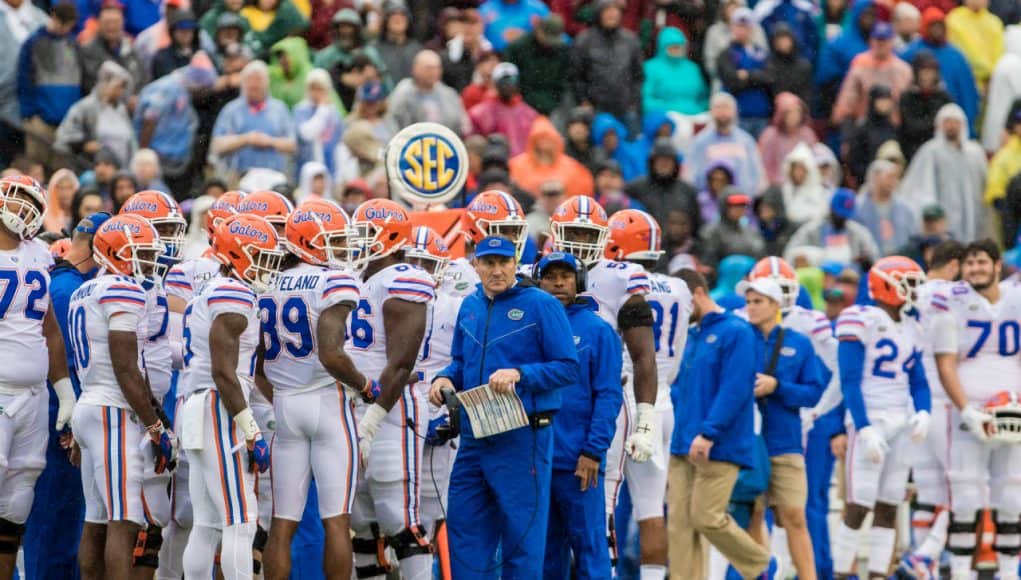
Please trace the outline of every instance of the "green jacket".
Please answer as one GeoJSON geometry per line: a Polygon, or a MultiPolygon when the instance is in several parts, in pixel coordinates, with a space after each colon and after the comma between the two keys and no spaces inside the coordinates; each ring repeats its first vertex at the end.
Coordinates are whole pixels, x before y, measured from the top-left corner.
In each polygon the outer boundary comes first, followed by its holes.
{"type": "Polygon", "coordinates": [[[544,47],[535,40],[534,34],[529,33],[509,45],[504,59],[515,64],[519,71],[519,86],[524,100],[541,114],[548,116],[560,104],[563,94],[569,89],[570,63],[570,46],[544,47]]]}
{"type": "Polygon", "coordinates": [[[245,42],[259,58],[266,58],[269,52],[269,48],[289,35],[304,32],[308,27],[308,21],[298,10],[290,0],[281,0],[277,8],[274,20],[265,30],[261,31],[250,30],[245,36],[245,42]]]}
{"type": "Polygon", "coordinates": [[[309,51],[306,41],[300,37],[287,37],[273,45],[271,49],[271,58],[269,66],[270,92],[273,97],[283,101],[291,110],[304,97],[306,88],[305,83],[306,77],[312,68],[309,51]],[[277,55],[278,52],[282,52],[288,57],[290,74],[286,74],[277,55]]]}
{"type": "Polygon", "coordinates": [[[360,51],[370,59],[376,67],[385,86],[390,87],[391,85],[386,66],[374,45],[364,45],[352,51],[344,50],[335,43],[331,44],[315,53],[313,60],[314,68],[321,68],[330,71],[338,65],[345,65],[353,59],[355,52],[360,51]]]}

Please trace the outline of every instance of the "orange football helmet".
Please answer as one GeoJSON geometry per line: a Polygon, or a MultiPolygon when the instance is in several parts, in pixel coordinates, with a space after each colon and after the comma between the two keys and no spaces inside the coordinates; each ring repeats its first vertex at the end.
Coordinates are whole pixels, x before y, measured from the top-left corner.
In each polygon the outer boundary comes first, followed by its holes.
{"type": "Polygon", "coordinates": [[[237,213],[258,215],[265,218],[268,222],[279,228],[283,228],[294,207],[290,200],[281,194],[270,190],[261,190],[247,194],[237,205],[237,213]]]}
{"type": "Polygon", "coordinates": [[[526,243],[528,230],[525,215],[519,203],[508,193],[498,190],[488,190],[478,194],[466,208],[467,215],[469,219],[468,234],[473,242],[477,244],[487,236],[500,236],[514,241],[516,246],[518,255],[522,254],[526,243]]]}
{"type": "Polygon", "coordinates": [[[983,411],[992,416],[992,421],[986,425],[986,430],[991,439],[1011,443],[1021,443],[1021,404],[1016,393],[1009,391],[1001,391],[984,405],[983,411]]]}
{"type": "Polygon", "coordinates": [[[442,284],[451,256],[449,249],[441,236],[434,230],[426,226],[418,226],[413,228],[411,238],[404,249],[406,261],[411,264],[419,266],[431,274],[437,284],[442,284]]]}
{"type": "Polygon", "coordinates": [[[775,281],[781,288],[783,297],[781,305],[783,311],[786,312],[795,306],[800,290],[800,286],[795,271],[784,259],[774,256],[769,256],[758,261],[748,275],[749,280],[754,280],[760,278],[769,278],[775,281]]]}
{"type": "Polygon", "coordinates": [[[587,265],[595,264],[603,255],[608,233],[608,220],[606,212],[593,198],[586,196],[575,196],[561,203],[556,209],[550,219],[550,228],[553,235],[555,251],[571,254],[587,265]]]}
{"type": "Polygon", "coordinates": [[[230,268],[235,277],[247,285],[257,294],[267,292],[273,288],[285,253],[279,249],[279,241],[274,227],[263,217],[250,214],[238,214],[225,219],[217,228],[212,241],[213,257],[230,268]]]}
{"type": "Polygon", "coordinates": [[[14,234],[23,240],[33,238],[41,228],[47,208],[46,191],[35,179],[26,175],[16,175],[0,179],[0,223],[14,234]]]}
{"type": "Polygon", "coordinates": [[[93,238],[93,257],[99,265],[109,272],[130,277],[140,284],[147,285],[154,284],[162,275],[165,265],[159,263],[159,257],[164,253],[164,246],[160,243],[158,232],[152,224],[137,215],[129,214],[121,214],[112,217],[104,222],[93,238]]]}
{"type": "Polygon", "coordinates": [[[146,190],[134,194],[126,200],[119,213],[137,215],[153,224],[159,234],[161,243],[165,246],[167,258],[177,259],[183,247],[187,226],[187,222],[177,201],[169,195],[163,192],[155,190],[146,190]]]}
{"type": "Polygon", "coordinates": [[[608,223],[609,232],[604,254],[607,259],[616,261],[631,260],[647,262],[657,262],[663,254],[661,247],[662,231],[657,222],[646,212],[633,209],[627,209],[616,212],[610,217],[608,223]]]}
{"type": "Polygon", "coordinates": [[[920,266],[909,258],[901,256],[890,256],[881,259],[875,263],[868,273],[868,286],[870,297],[877,302],[896,307],[904,305],[910,306],[915,301],[915,289],[925,281],[925,275],[920,266]]]}
{"type": "Polygon", "coordinates": [[[216,199],[207,211],[205,215],[205,227],[209,241],[213,239],[217,226],[225,219],[237,213],[237,205],[247,194],[242,191],[232,190],[224,193],[216,199]]]}
{"type": "Polygon", "coordinates": [[[347,267],[350,256],[348,243],[354,232],[349,217],[338,204],[331,200],[321,198],[307,200],[301,204],[290,214],[285,227],[285,242],[289,250],[304,261],[309,263],[337,268],[347,267]]]}
{"type": "Polygon", "coordinates": [[[371,261],[388,256],[402,249],[411,237],[412,228],[409,215],[404,208],[392,200],[379,198],[368,200],[359,205],[352,216],[354,231],[354,238],[348,242],[352,248],[351,257],[351,267],[356,270],[362,270],[371,261]]]}
{"type": "Polygon", "coordinates": [[[51,256],[56,260],[61,259],[67,254],[71,247],[71,240],[67,238],[62,238],[64,239],[57,240],[50,244],[49,249],[51,256]]]}

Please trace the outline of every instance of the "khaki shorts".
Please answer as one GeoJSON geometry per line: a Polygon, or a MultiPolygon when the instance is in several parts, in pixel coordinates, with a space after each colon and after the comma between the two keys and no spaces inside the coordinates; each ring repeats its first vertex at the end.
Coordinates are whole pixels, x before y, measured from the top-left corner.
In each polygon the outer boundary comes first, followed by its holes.
{"type": "Polygon", "coordinates": [[[804,455],[797,453],[775,456],[770,458],[771,470],[767,497],[768,505],[772,506],[805,508],[807,501],[807,480],[804,455]]]}

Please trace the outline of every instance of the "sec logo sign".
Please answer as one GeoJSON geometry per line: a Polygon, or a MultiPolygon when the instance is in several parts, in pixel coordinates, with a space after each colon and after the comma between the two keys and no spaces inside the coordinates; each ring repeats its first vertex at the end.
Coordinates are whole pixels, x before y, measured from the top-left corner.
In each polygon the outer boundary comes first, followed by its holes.
{"type": "Polygon", "coordinates": [[[445,202],[459,194],[467,178],[467,153],[461,140],[451,131],[444,126],[433,123],[419,123],[409,126],[400,132],[388,143],[385,154],[388,179],[392,194],[396,194],[412,204],[436,204],[445,202]]]}

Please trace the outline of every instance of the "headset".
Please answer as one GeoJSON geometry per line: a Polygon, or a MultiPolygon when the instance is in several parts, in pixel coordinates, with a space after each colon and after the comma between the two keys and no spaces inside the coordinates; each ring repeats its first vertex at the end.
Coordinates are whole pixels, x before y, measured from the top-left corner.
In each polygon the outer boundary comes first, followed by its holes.
{"type": "Polygon", "coordinates": [[[587,268],[578,261],[573,255],[561,252],[553,252],[541,258],[533,267],[532,272],[532,279],[537,282],[542,279],[542,273],[545,269],[554,264],[564,264],[570,267],[574,270],[576,277],[576,291],[579,295],[587,290],[587,268]]]}

